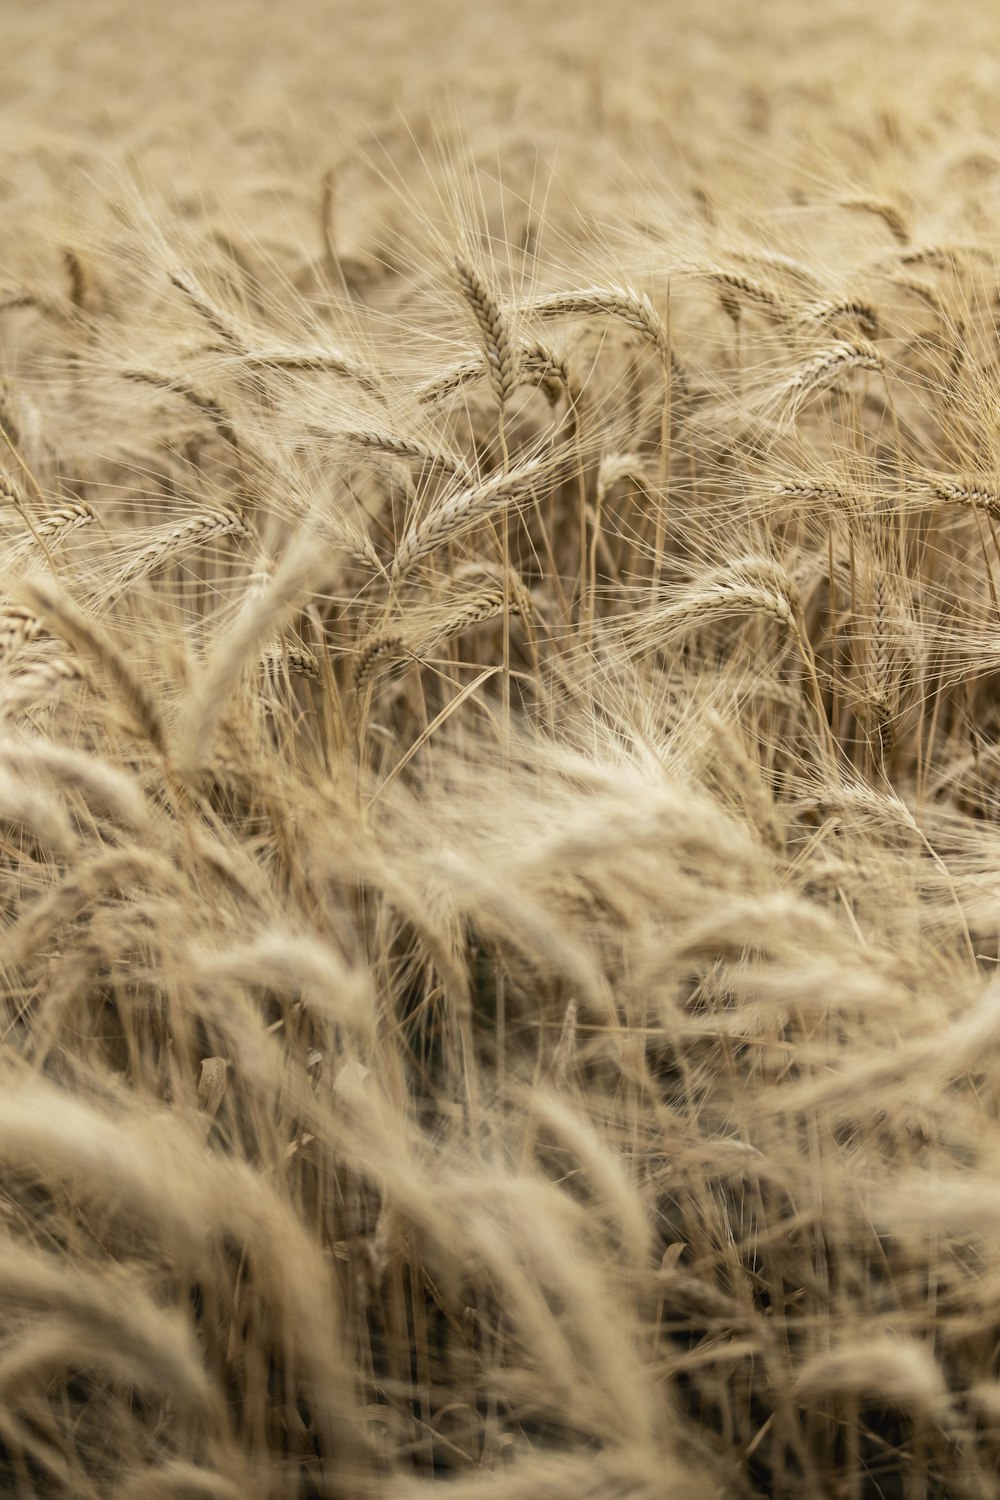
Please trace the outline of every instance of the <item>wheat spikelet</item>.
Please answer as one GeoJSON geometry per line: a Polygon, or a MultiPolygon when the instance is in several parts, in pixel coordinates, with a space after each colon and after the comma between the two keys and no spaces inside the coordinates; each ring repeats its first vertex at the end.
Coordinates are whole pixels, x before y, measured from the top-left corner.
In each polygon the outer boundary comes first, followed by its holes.
{"type": "Polygon", "coordinates": [[[910,240],[910,232],[900,209],[892,203],[885,200],[861,196],[844,198],[839,201],[839,206],[852,211],[870,214],[880,219],[885,225],[894,239],[901,245],[907,245],[910,240]]]}
{"type": "Polygon", "coordinates": [[[86,312],[89,297],[89,282],[83,262],[75,250],[65,246],[61,252],[69,286],[70,301],[79,312],[86,312]]]}
{"type": "Polygon", "coordinates": [[[530,311],[544,318],[563,316],[609,316],[619,319],[642,334],[655,350],[671,383],[678,395],[686,399],[690,394],[690,386],[686,373],[672,348],[666,326],[647,294],[626,285],[614,285],[606,287],[595,287],[554,294],[535,300],[527,306],[530,311]]]}
{"type": "MultiPolygon", "coordinates": [[[[518,384],[540,385],[553,405],[561,394],[571,403],[578,399],[579,393],[562,358],[536,341],[525,339],[518,344],[514,380],[515,389],[518,384]]],[[[481,377],[487,367],[482,358],[463,361],[417,387],[416,398],[419,404],[428,405],[443,401],[481,377]]]]}
{"type": "MultiPolygon", "coordinates": [[[[215,1399],[191,1331],[177,1311],[165,1312],[141,1286],[136,1277],[124,1273],[114,1277],[69,1268],[63,1258],[34,1249],[7,1244],[0,1251],[4,1298],[11,1304],[43,1312],[47,1323],[60,1332],[55,1338],[39,1335],[42,1370],[51,1359],[59,1367],[63,1360],[70,1366],[77,1361],[93,1364],[145,1393],[175,1391],[189,1419],[212,1405],[215,1399]]],[[[21,1380],[30,1377],[33,1362],[29,1345],[25,1344],[14,1357],[21,1380]]],[[[9,1355],[5,1373],[9,1382],[14,1375],[9,1355]]]]}
{"type": "Polygon", "coordinates": [[[471,473],[462,459],[399,434],[383,430],[367,429],[343,430],[331,435],[344,442],[354,445],[364,450],[382,453],[419,463],[431,469],[437,468],[463,480],[471,479],[471,473]]]}
{"type": "Polygon", "coordinates": [[[946,271],[955,271],[961,268],[963,261],[961,249],[951,245],[933,245],[918,246],[903,252],[894,258],[894,264],[904,266],[927,265],[935,269],[946,271]]]}
{"type": "Polygon", "coordinates": [[[384,663],[410,656],[410,649],[405,635],[400,631],[382,633],[372,637],[361,644],[356,654],[353,671],[353,682],[356,693],[360,694],[373,673],[384,663]]]}
{"type": "Polygon", "coordinates": [[[300,644],[290,644],[277,640],[267,646],[261,655],[259,664],[261,672],[268,682],[278,682],[287,673],[309,677],[314,680],[319,680],[320,676],[319,662],[315,654],[300,644]]]}
{"type": "Polygon", "coordinates": [[[117,691],[125,707],[148,740],[163,757],[167,752],[167,738],[160,714],[147,690],[135,674],[120,648],[75,605],[63,591],[47,580],[31,579],[21,584],[21,592],[30,611],[39,617],[53,635],[62,639],[83,657],[91,659],[117,691]]]}
{"type": "Polygon", "coordinates": [[[682,600],[649,613],[633,633],[636,649],[645,652],[654,649],[679,635],[731,615],[764,615],[795,634],[797,630],[792,604],[786,596],[775,589],[747,582],[734,580],[730,582],[718,582],[693,590],[682,600]]]}
{"type": "Polygon", "coordinates": [[[132,554],[114,577],[113,588],[120,589],[148,576],[159,568],[169,564],[192,549],[199,547],[214,539],[232,535],[247,537],[252,533],[244,517],[234,512],[205,510],[177,524],[160,527],[154,534],[153,538],[132,554]]]}
{"type": "Polygon", "coordinates": [[[456,256],[454,262],[460,288],[476,320],[483,342],[488,377],[498,406],[502,412],[517,383],[515,348],[506,317],[477,270],[463,256],[456,256]]]}
{"type": "Polygon", "coordinates": [[[85,682],[86,678],[80,664],[72,659],[57,657],[50,657],[43,661],[35,662],[7,678],[0,690],[0,715],[13,718],[24,710],[35,707],[40,699],[46,699],[68,685],[85,682]]]}
{"type": "Polygon", "coordinates": [[[226,345],[239,354],[247,354],[247,343],[234,322],[203,289],[191,270],[181,267],[168,272],[170,283],[183,293],[213,330],[221,337],[226,345]]]}
{"type": "Polygon", "coordinates": [[[85,502],[70,502],[35,521],[35,532],[40,538],[48,539],[92,522],[96,519],[93,509],[85,502]]]}
{"type": "Polygon", "coordinates": [[[62,540],[67,534],[93,522],[95,518],[92,508],[84,502],[70,502],[32,522],[31,536],[23,539],[11,549],[10,557],[12,561],[29,552],[37,545],[62,540]]]}
{"type": "Polygon", "coordinates": [[[553,351],[539,343],[526,340],[520,348],[520,380],[525,383],[536,384],[542,388],[553,407],[562,395],[571,405],[579,398],[579,392],[576,388],[564,359],[553,351]]]}
{"type": "Polygon", "coordinates": [[[317,548],[316,537],[305,530],[291,545],[259,593],[247,594],[243,607],[219,639],[205,665],[189,691],[185,714],[182,769],[190,777],[196,777],[204,765],[212,735],[231,695],[256,653],[259,644],[273,635],[309,593],[322,573],[330,566],[331,558],[317,548]]]}
{"type": "Polygon", "coordinates": [[[163,375],[156,372],[136,369],[121,370],[122,379],[147,385],[173,393],[185,400],[209,420],[224,440],[234,448],[240,447],[234,424],[222,405],[216,399],[197,389],[182,378],[163,375]]]}
{"type": "Polygon", "coordinates": [[[772,275],[777,275],[791,282],[801,290],[819,296],[824,290],[823,280],[814,269],[806,265],[800,260],[779,251],[758,248],[751,251],[727,249],[728,256],[750,266],[762,268],[772,275]]]}
{"type": "Polygon", "coordinates": [[[384,406],[386,399],[383,383],[376,370],[364,363],[348,352],[332,345],[317,345],[312,347],[269,346],[265,349],[257,348],[248,349],[242,358],[240,367],[247,370],[283,371],[303,373],[331,373],[352,380],[384,406]]]}
{"type": "Polygon", "coordinates": [[[215,1119],[226,1092],[228,1068],[226,1059],[217,1056],[201,1059],[198,1087],[198,1104],[210,1123],[215,1119]]]}
{"type": "MultiPolygon", "coordinates": [[[[503,616],[505,612],[505,596],[500,569],[475,567],[459,570],[463,577],[484,576],[490,578],[490,586],[465,589],[455,598],[455,589],[425,619],[415,613],[405,634],[399,630],[382,632],[362,642],[356,653],[353,675],[355,690],[360,693],[371,676],[382,667],[404,659],[422,661],[431,651],[480,623],[503,616]]],[[[520,580],[513,576],[506,611],[510,615],[528,615],[531,611],[531,601],[520,580]]]]}
{"type": "Polygon", "coordinates": [[[504,510],[524,497],[525,492],[547,476],[551,477],[551,465],[537,458],[524,464],[509,473],[502,473],[456,494],[433,511],[419,524],[410,528],[397,550],[392,565],[392,578],[397,580],[420,560],[446,541],[459,535],[478,520],[504,510]]]}
{"type": "Polygon", "coordinates": [[[602,504],[610,490],[619,482],[626,479],[632,482],[647,498],[651,498],[652,494],[644,460],[640,454],[635,452],[623,452],[604,454],[598,468],[596,494],[598,505],[602,504]]]}
{"type": "Polygon", "coordinates": [[[26,509],[26,500],[23,492],[11,475],[4,470],[0,468],[0,503],[12,503],[23,513],[26,509]]]}
{"type": "Polygon", "coordinates": [[[41,298],[37,294],[27,287],[15,285],[0,286],[0,312],[32,307],[40,307],[44,305],[41,298]]]}
{"type": "Polygon", "coordinates": [[[416,400],[423,405],[430,405],[443,400],[475,381],[484,373],[484,362],[480,357],[463,361],[421,385],[416,392],[416,400]]]}
{"type": "Polygon", "coordinates": [[[79,793],[88,804],[98,806],[124,827],[141,831],[148,830],[150,823],[149,811],[141,790],[133,778],[117,768],[86,752],[51,743],[47,739],[34,735],[26,739],[0,738],[0,762],[26,783],[36,781],[39,776],[46,776],[69,792],[79,793]]]}
{"type": "Polygon", "coordinates": [[[942,475],[929,478],[927,488],[932,496],[940,501],[962,505],[984,512],[1000,520],[1000,492],[985,481],[976,479],[965,480],[942,475]]]}
{"type": "Polygon", "coordinates": [[[24,644],[37,639],[42,634],[43,628],[38,618],[25,608],[12,603],[0,607],[0,663],[6,664],[24,644]]]}
{"type": "Polygon", "coordinates": [[[877,1399],[925,1413],[935,1422],[940,1422],[952,1407],[952,1398],[944,1375],[927,1344],[913,1338],[885,1336],[857,1340],[815,1355],[802,1366],[796,1380],[796,1391],[806,1394],[820,1390],[855,1395],[877,1395],[877,1399]]]}
{"type": "Polygon", "coordinates": [[[735,271],[719,267],[692,265],[681,269],[710,283],[718,291],[724,311],[734,321],[739,321],[743,305],[753,306],[775,320],[782,321],[787,317],[787,311],[776,292],[765,284],[735,271]]]}
{"type": "MultiPolygon", "coordinates": [[[[502,585],[494,590],[471,590],[463,601],[443,617],[437,627],[419,649],[422,654],[436,646],[461,634],[475,625],[504,614],[504,594],[502,585]]],[[[514,583],[507,609],[510,615],[517,615],[528,612],[525,593],[514,583]]]]}
{"type": "Polygon", "coordinates": [[[850,500],[850,492],[841,486],[819,479],[803,479],[801,480],[785,480],[773,485],[772,492],[775,496],[803,501],[820,501],[834,505],[845,504],[850,500]]]}
{"type": "Polygon", "coordinates": [[[809,399],[827,389],[843,376],[856,371],[871,371],[884,375],[884,365],[875,345],[861,341],[845,341],[831,346],[815,355],[810,361],[799,368],[780,388],[781,397],[786,401],[785,415],[791,419],[809,399]]]}
{"type": "Polygon", "coordinates": [[[870,304],[854,299],[831,299],[812,304],[801,311],[796,318],[801,329],[807,330],[816,327],[829,327],[848,319],[855,321],[866,339],[875,340],[879,337],[880,326],[877,311],[870,304]]]}

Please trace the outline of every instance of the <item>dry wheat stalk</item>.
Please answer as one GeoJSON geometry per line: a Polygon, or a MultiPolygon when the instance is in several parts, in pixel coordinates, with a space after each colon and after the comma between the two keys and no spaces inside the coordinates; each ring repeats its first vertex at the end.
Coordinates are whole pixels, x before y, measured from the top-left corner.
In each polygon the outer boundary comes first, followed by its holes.
{"type": "Polygon", "coordinates": [[[876,562],[872,567],[870,585],[871,598],[870,615],[871,630],[868,639],[868,659],[867,698],[885,747],[890,748],[886,742],[899,707],[899,686],[892,630],[892,603],[891,586],[885,569],[876,562]]]}
{"type": "Polygon", "coordinates": [[[551,1081],[556,1088],[564,1087],[575,1057],[577,1042],[577,1018],[578,1008],[575,1000],[570,1000],[567,1005],[558,1041],[553,1053],[550,1069],[551,1081]]]}

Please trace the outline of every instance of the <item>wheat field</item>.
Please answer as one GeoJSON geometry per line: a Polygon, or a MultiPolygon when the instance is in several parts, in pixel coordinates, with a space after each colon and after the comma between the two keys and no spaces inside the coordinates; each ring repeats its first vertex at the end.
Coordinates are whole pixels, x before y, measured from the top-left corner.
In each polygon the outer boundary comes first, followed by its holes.
{"type": "Polygon", "coordinates": [[[995,1500],[1000,1478],[1000,10],[976,0],[948,14],[929,0],[594,4],[215,0],[211,5],[7,0],[0,49],[0,1491],[19,1500],[395,1500],[642,1500],[995,1500]]]}

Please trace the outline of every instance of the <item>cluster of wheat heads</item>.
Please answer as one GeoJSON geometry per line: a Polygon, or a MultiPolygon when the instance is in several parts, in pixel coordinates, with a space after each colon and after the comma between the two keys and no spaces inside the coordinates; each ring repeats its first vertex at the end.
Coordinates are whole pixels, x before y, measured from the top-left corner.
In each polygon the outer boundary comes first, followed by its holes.
{"type": "Polygon", "coordinates": [[[1000,1202],[997,759],[1000,724],[994,265],[981,243],[921,244],[899,205],[851,198],[827,211],[867,230],[834,262],[765,234],[733,244],[696,223],[675,249],[652,230],[549,263],[513,223],[502,242],[466,222],[422,234],[348,285],[326,191],[310,289],[296,289],[269,249],[122,207],[111,235],[0,289],[0,562],[0,901],[0,1466],[18,1497],[406,1497],[446,1477],[455,1496],[992,1496],[1000,1493],[1000,1202]]]}

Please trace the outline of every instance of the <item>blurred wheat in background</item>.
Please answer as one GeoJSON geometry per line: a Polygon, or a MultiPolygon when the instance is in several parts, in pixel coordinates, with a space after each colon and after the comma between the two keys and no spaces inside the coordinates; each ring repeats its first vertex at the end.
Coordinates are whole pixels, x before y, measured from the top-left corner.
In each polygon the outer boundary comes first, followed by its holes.
{"type": "Polygon", "coordinates": [[[146,5],[10,0],[0,55],[0,1493],[22,1500],[415,1500],[440,1483],[455,1500],[706,1500],[711,1497],[1000,1498],[1000,269],[1000,10],[976,0],[947,17],[931,2],[533,4],[356,0],[146,5]]]}

